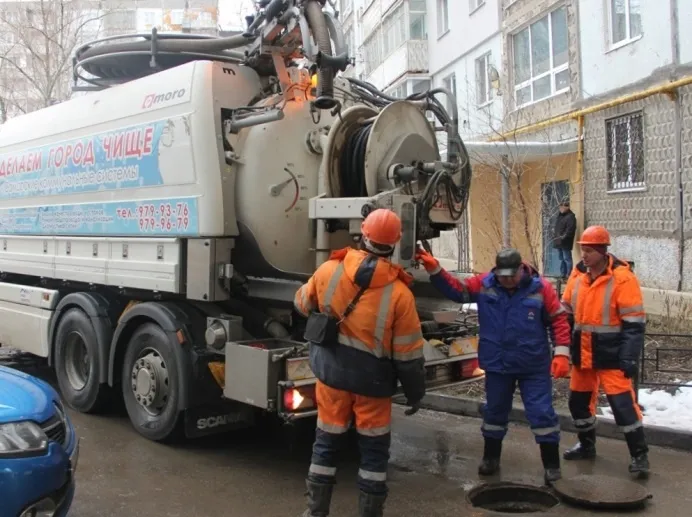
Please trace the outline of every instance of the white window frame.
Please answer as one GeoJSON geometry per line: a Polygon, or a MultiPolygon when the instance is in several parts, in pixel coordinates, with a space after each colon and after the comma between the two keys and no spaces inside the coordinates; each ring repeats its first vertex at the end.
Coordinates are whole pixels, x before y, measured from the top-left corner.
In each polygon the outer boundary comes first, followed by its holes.
{"type": "MultiPolygon", "coordinates": [[[[521,83],[515,83],[514,88],[514,97],[516,108],[521,108],[543,101],[570,90],[570,85],[559,90],[555,89],[556,75],[564,71],[569,69],[569,59],[563,64],[557,67],[553,66],[553,35],[552,18],[553,14],[561,9],[566,9],[566,7],[561,6],[536,20],[526,27],[512,34],[512,58],[513,64],[516,57],[514,45],[515,37],[523,31],[529,31],[529,79],[521,83]],[[533,65],[533,51],[531,39],[531,27],[548,17],[549,54],[550,62],[549,70],[535,76],[531,76],[533,65]],[[534,101],[533,88],[532,84],[547,76],[551,76],[551,94],[545,97],[534,101]],[[518,92],[527,86],[531,86],[531,100],[520,105],[517,100],[517,96],[518,92]]],[[[516,74],[514,65],[512,68],[512,75],[516,74]]],[[[567,15],[566,18],[566,29],[568,29],[567,15]]]]}
{"type": "Polygon", "coordinates": [[[341,0],[341,13],[343,18],[345,18],[350,15],[353,10],[354,0],[341,0]]]}
{"type": "Polygon", "coordinates": [[[615,20],[613,10],[612,0],[606,0],[607,4],[608,28],[608,36],[609,50],[614,50],[620,48],[640,39],[643,37],[643,30],[638,34],[633,36],[631,33],[631,0],[622,0],[625,5],[626,18],[625,31],[625,35],[623,39],[615,41],[615,31],[614,24],[615,20]]]}
{"type": "MultiPolygon", "coordinates": [[[[449,89],[452,93],[458,105],[457,88],[456,76],[455,72],[453,72],[443,77],[442,82],[443,87],[449,89]]],[[[451,117],[452,113],[452,109],[451,100],[447,95],[445,98],[446,107],[451,117]]]]}
{"type": "Polygon", "coordinates": [[[384,18],[381,25],[382,37],[382,61],[386,60],[389,56],[403,45],[408,40],[408,32],[406,16],[403,2],[384,18]]]}
{"type": "Polygon", "coordinates": [[[645,141],[644,137],[645,133],[644,116],[643,111],[638,111],[614,117],[605,120],[605,126],[606,134],[611,131],[610,140],[606,137],[606,152],[608,157],[606,161],[607,187],[607,193],[636,192],[646,190],[646,164],[642,165],[643,178],[638,182],[633,181],[634,175],[634,147],[636,143],[641,146],[640,151],[645,160],[645,141]],[[617,166],[617,153],[618,143],[616,139],[616,128],[624,124],[627,129],[627,138],[626,142],[627,154],[626,158],[627,162],[628,175],[627,180],[621,182],[613,180],[613,171],[617,166]],[[641,120],[641,134],[637,136],[633,134],[632,122],[635,118],[641,120]]]}
{"type": "Polygon", "coordinates": [[[485,4],[485,0],[469,0],[469,13],[470,15],[481,8],[485,4]]]}
{"type": "Polygon", "coordinates": [[[414,15],[422,15],[422,20],[423,38],[420,40],[414,40],[415,41],[427,41],[428,37],[427,22],[427,6],[424,2],[425,8],[426,9],[422,11],[413,9],[411,3],[408,3],[408,19],[406,20],[407,26],[407,31],[406,38],[409,40],[413,40],[413,38],[411,29],[411,25],[414,15]]]}
{"type": "Polygon", "coordinates": [[[490,79],[490,69],[492,57],[492,52],[489,51],[475,59],[475,72],[476,94],[476,102],[478,109],[492,104],[494,98],[492,85],[490,79]],[[482,102],[479,95],[481,88],[480,77],[479,73],[483,73],[485,77],[485,98],[482,102]],[[483,68],[482,72],[478,67],[482,64],[483,68]]]}
{"type": "Polygon", "coordinates": [[[448,0],[436,0],[437,10],[437,35],[438,39],[445,35],[449,30],[449,4],[448,0]]]}

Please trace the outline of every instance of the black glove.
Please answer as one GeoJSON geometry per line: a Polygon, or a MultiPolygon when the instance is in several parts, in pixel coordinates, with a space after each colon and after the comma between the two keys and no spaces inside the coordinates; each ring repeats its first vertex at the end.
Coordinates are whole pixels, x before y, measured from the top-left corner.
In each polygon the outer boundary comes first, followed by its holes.
{"type": "Polygon", "coordinates": [[[420,401],[417,401],[413,403],[409,403],[407,400],[407,405],[411,406],[410,409],[405,410],[405,414],[406,416],[410,416],[418,412],[420,408],[420,401]]]}
{"type": "Polygon", "coordinates": [[[624,376],[628,379],[637,377],[638,370],[638,366],[637,362],[630,360],[622,360],[619,368],[623,371],[624,376]]]}

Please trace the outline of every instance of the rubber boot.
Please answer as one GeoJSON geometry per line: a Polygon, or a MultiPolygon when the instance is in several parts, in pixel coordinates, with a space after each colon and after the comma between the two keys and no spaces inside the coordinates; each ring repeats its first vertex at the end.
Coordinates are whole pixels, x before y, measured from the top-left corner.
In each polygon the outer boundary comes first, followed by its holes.
{"type": "Polygon", "coordinates": [[[364,492],[361,490],[359,494],[359,517],[382,517],[384,510],[384,504],[387,498],[387,494],[372,494],[364,492]]]}
{"type": "Polygon", "coordinates": [[[541,443],[540,446],[541,457],[544,468],[544,479],[547,486],[562,478],[561,474],[559,448],[559,443],[541,443]]]}
{"type": "Polygon", "coordinates": [[[650,467],[648,457],[648,447],[645,438],[643,427],[640,427],[634,431],[625,434],[625,436],[631,458],[629,469],[630,473],[638,474],[638,477],[643,478],[648,476],[650,467]]]}
{"type": "Polygon", "coordinates": [[[494,474],[499,470],[502,445],[502,441],[497,439],[485,438],[484,452],[482,461],[478,469],[479,476],[490,476],[494,474]]]}
{"type": "Polygon", "coordinates": [[[327,517],[329,514],[333,488],[333,484],[316,483],[306,479],[308,502],[308,509],[303,513],[302,517],[327,517]]]}
{"type": "Polygon", "coordinates": [[[574,446],[563,453],[563,458],[566,460],[572,460],[591,459],[596,456],[596,450],[595,446],[596,440],[596,434],[595,430],[590,430],[590,431],[578,433],[579,442],[574,446]]]}

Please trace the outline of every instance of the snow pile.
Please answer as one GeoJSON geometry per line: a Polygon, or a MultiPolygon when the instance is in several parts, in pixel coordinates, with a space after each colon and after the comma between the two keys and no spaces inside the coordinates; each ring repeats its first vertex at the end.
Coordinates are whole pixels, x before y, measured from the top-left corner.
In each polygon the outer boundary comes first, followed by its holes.
{"type": "MultiPolygon", "coordinates": [[[[678,388],[674,395],[664,390],[639,389],[639,403],[643,410],[645,425],[655,425],[679,430],[692,432],[692,381],[678,388]]],[[[600,407],[601,413],[600,417],[609,420],[614,420],[610,407],[600,407]]]]}

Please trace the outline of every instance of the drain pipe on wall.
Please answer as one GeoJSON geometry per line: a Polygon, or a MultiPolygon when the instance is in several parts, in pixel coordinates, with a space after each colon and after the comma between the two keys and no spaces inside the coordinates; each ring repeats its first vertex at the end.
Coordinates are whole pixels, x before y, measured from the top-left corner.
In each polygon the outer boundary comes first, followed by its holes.
{"type": "MultiPolygon", "coordinates": [[[[679,260],[678,258],[679,271],[677,291],[681,292],[683,288],[684,262],[685,256],[685,214],[684,189],[682,173],[682,92],[679,88],[678,90],[671,92],[670,97],[674,104],[674,134],[675,164],[675,174],[678,193],[676,210],[678,218],[679,230],[679,260]]],[[[680,65],[679,15],[677,0],[670,0],[671,38],[671,47],[674,65],[680,65]]]]}
{"type": "Polygon", "coordinates": [[[506,155],[503,155],[501,161],[501,179],[502,183],[501,187],[502,219],[502,231],[503,247],[506,248],[510,247],[511,238],[510,237],[510,181],[511,169],[506,155]]]}

